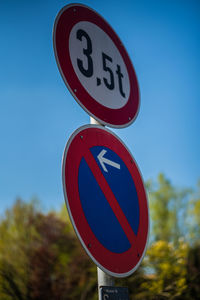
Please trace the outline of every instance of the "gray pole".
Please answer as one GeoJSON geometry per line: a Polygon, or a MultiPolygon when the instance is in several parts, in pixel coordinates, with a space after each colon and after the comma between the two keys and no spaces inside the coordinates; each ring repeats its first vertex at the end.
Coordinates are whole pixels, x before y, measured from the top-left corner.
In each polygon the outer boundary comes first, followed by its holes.
{"type": "Polygon", "coordinates": [[[98,125],[105,126],[103,125],[97,121],[97,120],[92,117],[90,117],[90,124],[97,125],[98,125]]]}
{"type": "Polygon", "coordinates": [[[111,276],[102,271],[99,267],[97,267],[97,271],[98,285],[98,294],[99,300],[102,300],[100,293],[100,287],[102,286],[106,286],[111,287],[109,286],[114,286],[114,278],[111,276]]]}
{"type": "MultiPolygon", "coordinates": [[[[97,267],[97,272],[98,286],[98,290],[99,300],[101,300],[100,297],[100,287],[103,286],[114,286],[114,278],[111,276],[102,271],[101,269],[97,267]]],[[[90,117],[90,124],[94,124],[104,126],[92,117],[90,117]]]]}

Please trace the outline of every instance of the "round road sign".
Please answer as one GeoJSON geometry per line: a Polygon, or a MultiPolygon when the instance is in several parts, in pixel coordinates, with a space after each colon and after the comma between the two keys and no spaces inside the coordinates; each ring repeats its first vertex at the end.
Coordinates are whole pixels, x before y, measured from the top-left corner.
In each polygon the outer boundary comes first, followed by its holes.
{"type": "Polygon", "coordinates": [[[55,21],[53,35],[54,52],[59,69],[65,83],[76,100],[87,112],[101,123],[113,127],[125,127],[129,125],[133,122],[137,115],[139,107],[139,90],[136,75],[130,59],[122,43],[119,38],[108,23],[97,13],[89,7],[78,4],[71,4],[64,7],[58,14],[55,21]]]}
{"type": "Polygon", "coordinates": [[[83,246],[88,254],[97,265],[105,272],[116,277],[124,277],[133,273],[138,267],[144,255],[147,243],[149,223],[147,199],[143,182],[138,168],[132,156],[126,147],[119,138],[108,130],[99,126],[87,125],[76,130],[69,139],[64,152],[62,170],[63,186],[65,199],[70,218],[74,228],[83,246]]]}

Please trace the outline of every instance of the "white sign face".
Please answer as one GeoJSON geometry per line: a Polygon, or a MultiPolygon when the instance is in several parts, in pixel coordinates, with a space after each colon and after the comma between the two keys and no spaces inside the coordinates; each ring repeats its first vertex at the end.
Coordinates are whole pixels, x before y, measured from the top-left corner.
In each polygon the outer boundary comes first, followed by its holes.
{"type": "Polygon", "coordinates": [[[69,38],[69,52],[72,65],[76,74],[82,85],[86,90],[90,96],[102,105],[111,109],[119,109],[126,105],[130,95],[130,85],[128,73],[126,66],[119,51],[109,36],[99,27],[93,23],[85,21],[80,21],[72,27],[69,38]]]}

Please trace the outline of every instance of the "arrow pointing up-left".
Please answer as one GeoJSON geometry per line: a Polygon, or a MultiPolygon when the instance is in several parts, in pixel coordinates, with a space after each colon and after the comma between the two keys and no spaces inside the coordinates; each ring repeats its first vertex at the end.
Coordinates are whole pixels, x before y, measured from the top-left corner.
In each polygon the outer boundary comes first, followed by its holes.
{"type": "Polygon", "coordinates": [[[105,165],[106,164],[118,169],[120,169],[120,164],[119,164],[108,159],[103,156],[105,155],[107,151],[104,148],[98,155],[97,157],[102,167],[105,172],[109,172],[108,171],[105,165]]]}

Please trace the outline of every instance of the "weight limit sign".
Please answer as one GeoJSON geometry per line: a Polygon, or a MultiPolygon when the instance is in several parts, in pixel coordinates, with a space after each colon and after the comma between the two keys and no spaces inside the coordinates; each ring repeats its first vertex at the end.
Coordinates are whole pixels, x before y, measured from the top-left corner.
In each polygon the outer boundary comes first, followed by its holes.
{"type": "Polygon", "coordinates": [[[64,7],[58,14],[55,21],[53,33],[53,41],[56,60],[61,74],[65,83],[75,99],[82,107],[87,112],[101,123],[109,126],[118,128],[128,126],[133,122],[137,115],[139,107],[139,91],[138,84],[135,72],[129,57],[121,41],[109,24],[98,14],[90,8],[79,4],[72,4],[64,7]]]}

